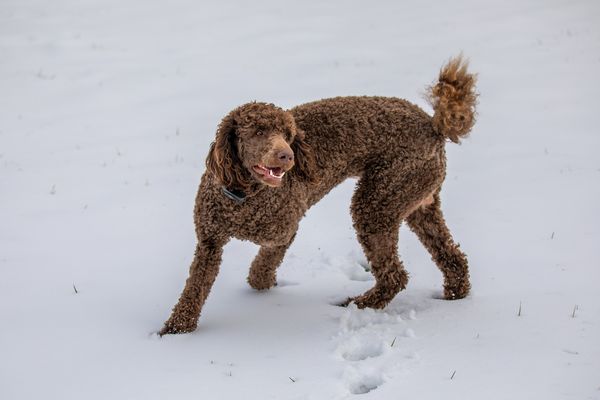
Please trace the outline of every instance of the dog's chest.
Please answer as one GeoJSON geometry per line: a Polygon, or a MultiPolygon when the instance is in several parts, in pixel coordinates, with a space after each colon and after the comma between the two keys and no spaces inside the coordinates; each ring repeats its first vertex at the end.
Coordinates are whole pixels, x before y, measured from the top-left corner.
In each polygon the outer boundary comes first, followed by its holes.
{"type": "Polygon", "coordinates": [[[263,246],[273,246],[284,245],[290,242],[298,228],[299,221],[302,217],[306,209],[305,202],[293,197],[286,197],[258,196],[254,198],[248,198],[244,203],[224,212],[223,218],[230,231],[231,236],[243,240],[248,240],[263,246]]]}

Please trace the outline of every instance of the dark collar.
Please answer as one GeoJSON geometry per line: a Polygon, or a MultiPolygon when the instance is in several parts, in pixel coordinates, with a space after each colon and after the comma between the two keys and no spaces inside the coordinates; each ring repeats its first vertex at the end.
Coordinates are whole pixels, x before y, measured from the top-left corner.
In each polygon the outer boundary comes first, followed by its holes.
{"type": "Polygon", "coordinates": [[[224,186],[221,187],[222,191],[225,196],[234,201],[238,204],[243,204],[247,196],[246,193],[240,190],[234,189],[229,189],[224,186]]]}

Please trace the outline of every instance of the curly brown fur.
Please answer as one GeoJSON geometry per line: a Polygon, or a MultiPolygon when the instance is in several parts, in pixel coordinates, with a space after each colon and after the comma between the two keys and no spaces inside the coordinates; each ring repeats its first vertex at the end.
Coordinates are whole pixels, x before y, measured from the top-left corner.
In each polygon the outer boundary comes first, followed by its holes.
{"type": "Polygon", "coordinates": [[[160,334],[194,331],[202,308],[218,272],[223,245],[231,238],[253,241],[261,246],[248,274],[248,282],[254,289],[263,290],[276,285],[276,271],[295,236],[299,222],[307,210],[337,185],[349,177],[359,177],[352,201],[351,212],[358,239],[370,263],[376,283],[372,289],[352,299],[359,307],[384,308],[406,284],[409,278],[398,255],[398,236],[400,224],[406,219],[445,276],[444,292],[447,299],[463,298],[470,290],[467,258],[454,243],[441,213],[438,193],[445,177],[446,159],[444,150],[446,138],[456,141],[470,130],[474,121],[474,79],[461,61],[454,60],[442,70],[439,83],[431,90],[435,113],[433,118],[412,103],[396,98],[372,97],[340,97],[304,104],[287,111],[270,104],[254,102],[238,107],[222,120],[207,159],[207,169],[199,186],[194,214],[198,244],[188,280],[171,316],[160,334]],[[236,190],[244,200],[234,200],[226,194],[236,190]]]}
{"type": "Polygon", "coordinates": [[[444,275],[444,297],[448,299],[464,298],[470,290],[468,263],[465,255],[460,251],[459,246],[455,244],[449,231],[447,228],[442,214],[439,194],[435,194],[433,203],[418,209],[409,215],[406,221],[413,232],[415,232],[420,240],[430,253],[432,258],[444,275]]]}
{"type": "Polygon", "coordinates": [[[271,288],[276,285],[276,270],[283,260],[286,251],[291,243],[292,239],[289,243],[279,246],[267,247],[265,246],[261,247],[258,254],[251,265],[247,281],[251,287],[257,290],[266,290],[271,288]]]}
{"type": "Polygon", "coordinates": [[[477,102],[477,94],[475,90],[476,76],[467,72],[468,62],[462,59],[462,55],[452,59],[440,71],[438,83],[428,88],[428,99],[434,110],[432,121],[434,128],[453,142],[458,143],[460,139],[469,133],[475,122],[475,109],[477,102]]]}
{"type": "Polygon", "coordinates": [[[245,189],[251,186],[253,182],[251,178],[241,163],[235,143],[236,139],[235,134],[236,122],[233,115],[235,111],[223,119],[219,125],[215,141],[211,145],[208,156],[206,160],[206,170],[213,175],[226,186],[231,186],[235,184],[238,188],[245,189]]]}

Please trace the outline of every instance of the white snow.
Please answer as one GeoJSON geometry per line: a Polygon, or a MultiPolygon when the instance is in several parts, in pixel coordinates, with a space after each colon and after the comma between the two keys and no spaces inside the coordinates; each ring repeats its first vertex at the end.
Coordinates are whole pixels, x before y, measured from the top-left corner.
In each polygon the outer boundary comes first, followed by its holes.
{"type": "Polygon", "coordinates": [[[600,101],[600,3],[593,0],[426,1],[230,2],[111,0],[3,0],[0,7],[0,399],[354,399],[600,399],[600,259],[597,252],[600,241],[600,101]],[[191,209],[207,151],[219,121],[231,108],[251,100],[269,101],[285,107],[336,95],[382,95],[404,97],[430,110],[421,95],[446,59],[463,51],[471,60],[471,69],[479,73],[480,115],[471,137],[461,146],[448,144],[448,174],[443,193],[443,206],[449,226],[470,259],[473,295],[454,303],[441,300],[441,275],[413,234],[403,227],[399,247],[411,279],[408,287],[383,311],[335,307],[336,302],[369,289],[373,283],[351,226],[348,208],[354,181],[345,182],[309,212],[279,272],[279,286],[267,293],[253,292],[244,281],[256,246],[233,241],[226,248],[220,274],[203,311],[198,330],[192,334],[159,338],[155,335],[179,296],[195,246],[191,209]]]}

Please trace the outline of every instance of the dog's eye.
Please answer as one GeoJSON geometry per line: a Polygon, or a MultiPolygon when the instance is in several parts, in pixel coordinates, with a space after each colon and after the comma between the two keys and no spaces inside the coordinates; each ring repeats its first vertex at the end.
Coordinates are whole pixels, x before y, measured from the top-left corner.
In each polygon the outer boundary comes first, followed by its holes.
{"type": "Polygon", "coordinates": [[[263,131],[257,131],[256,134],[256,136],[262,136],[263,135],[263,131]]]}

